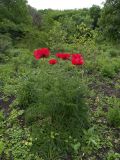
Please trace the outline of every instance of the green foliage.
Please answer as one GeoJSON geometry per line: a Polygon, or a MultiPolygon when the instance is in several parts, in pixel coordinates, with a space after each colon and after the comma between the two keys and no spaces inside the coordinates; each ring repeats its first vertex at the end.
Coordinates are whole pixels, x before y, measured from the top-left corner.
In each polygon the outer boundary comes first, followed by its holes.
{"type": "Polygon", "coordinates": [[[0,62],[4,62],[7,57],[7,50],[11,48],[12,46],[12,42],[11,38],[7,35],[0,34],[0,62]]]}
{"type": "Polygon", "coordinates": [[[92,127],[87,130],[84,130],[84,136],[83,140],[85,141],[86,147],[84,148],[83,146],[83,150],[90,151],[92,151],[94,149],[95,150],[99,150],[97,149],[101,148],[101,144],[99,135],[98,134],[95,129],[95,127],[92,127]]]}
{"type": "Polygon", "coordinates": [[[0,152],[4,157],[4,159],[8,159],[13,158],[17,160],[22,159],[32,159],[33,155],[30,152],[30,151],[32,144],[32,139],[28,128],[22,128],[19,124],[18,117],[22,115],[23,113],[23,111],[15,110],[17,109],[12,109],[11,113],[10,114],[6,119],[3,114],[2,119],[0,117],[0,139],[1,137],[0,144],[0,152]]]}
{"type": "Polygon", "coordinates": [[[0,154],[3,152],[4,148],[4,144],[1,140],[0,142],[0,154]]]}
{"type": "Polygon", "coordinates": [[[77,27],[77,38],[80,39],[81,37],[85,37],[87,39],[91,37],[92,37],[92,33],[90,28],[89,28],[83,23],[82,23],[78,26],[77,27]]]}
{"type": "Polygon", "coordinates": [[[11,47],[12,43],[11,39],[8,35],[4,35],[0,34],[0,54],[3,53],[11,47]]]}
{"type": "Polygon", "coordinates": [[[100,14],[101,10],[99,6],[93,5],[90,9],[90,15],[93,21],[92,23],[92,27],[94,30],[97,26],[98,28],[98,21],[100,17],[100,14]]]}
{"type": "Polygon", "coordinates": [[[43,105],[45,107],[43,107],[46,111],[47,116],[53,117],[53,121],[57,123],[57,119],[61,124],[62,125],[68,125],[67,122],[70,117],[70,121],[72,124],[72,117],[76,117],[76,119],[76,120],[80,122],[79,125],[84,126],[87,116],[85,116],[84,112],[88,111],[87,110],[84,103],[85,89],[84,83],[80,83],[80,79],[76,80],[75,81],[76,77],[75,75],[70,78],[69,77],[69,73],[66,75],[65,73],[67,68],[63,70],[59,69],[59,67],[56,71],[52,70],[56,68],[47,68],[45,73],[45,67],[43,71],[39,69],[39,71],[38,71],[33,73],[28,80],[23,86],[21,89],[21,93],[19,99],[20,106],[26,108],[30,107],[28,106],[34,104],[38,106],[38,107],[43,105]],[[58,118],[60,117],[60,114],[62,118],[58,118]],[[78,120],[77,118],[78,116],[79,118],[78,120]]]}
{"type": "Polygon", "coordinates": [[[106,159],[109,160],[118,160],[120,158],[120,154],[118,153],[113,152],[115,151],[110,151],[107,156],[106,159]]]}
{"type": "Polygon", "coordinates": [[[5,0],[7,1],[1,0],[0,11],[0,19],[7,18],[5,19],[9,19],[9,20],[18,24],[19,23],[30,23],[31,19],[30,21],[30,17],[28,13],[28,9],[26,4],[26,0],[15,0],[17,1],[9,0],[5,0]]]}
{"type": "Polygon", "coordinates": [[[62,29],[66,31],[68,34],[69,37],[71,35],[69,34],[74,35],[75,34],[76,26],[75,20],[74,22],[72,17],[60,17],[59,20],[60,24],[61,22],[62,28],[62,29]]]}
{"type": "Polygon", "coordinates": [[[101,72],[101,74],[104,76],[111,78],[115,76],[115,72],[112,64],[105,63],[103,67],[102,65],[101,72]]]}
{"type": "MultiPolygon", "coordinates": [[[[46,152],[47,153],[52,146],[54,151],[54,157],[57,152],[59,156],[60,152],[66,153],[66,144],[72,150],[77,152],[80,139],[83,132],[82,129],[88,127],[88,109],[86,103],[86,93],[87,89],[81,75],[82,75],[82,70],[77,70],[77,68],[72,68],[68,62],[61,61],[59,65],[55,66],[49,66],[46,61],[41,60],[38,67],[32,73],[27,76],[27,79],[23,79],[22,83],[23,84],[19,86],[17,95],[19,106],[25,110],[25,118],[26,122],[32,129],[32,134],[34,141],[33,151],[38,152],[40,145],[41,147],[41,155],[46,152]],[[74,138],[78,138],[78,141],[74,143],[71,142],[71,145],[65,143],[65,138],[66,140],[67,135],[70,135],[74,138]],[[59,133],[60,137],[54,140],[50,144],[50,138],[49,136],[51,131],[59,133]],[[61,147],[61,145],[65,147],[63,150],[61,147]],[[37,141],[36,139],[37,136],[37,141]]],[[[50,155],[45,155],[48,156],[50,155]]]]}
{"type": "MultiPolygon", "coordinates": [[[[5,145],[1,136],[2,128],[0,126],[0,156],[4,150],[4,147],[5,145]]],[[[3,122],[2,124],[4,117],[3,112],[0,111],[0,124],[3,125],[3,122]]]]}
{"type": "Polygon", "coordinates": [[[118,49],[111,49],[110,48],[109,53],[111,56],[111,57],[115,57],[120,56],[120,53],[118,49]]]}
{"type": "Polygon", "coordinates": [[[98,67],[99,72],[100,70],[101,75],[106,77],[111,78],[115,77],[116,73],[118,73],[119,72],[120,62],[119,58],[113,58],[107,57],[110,55],[106,56],[104,53],[101,57],[101,54],[99,57],[101,58],[97,59],[98,63],[97,61],[98,67]]]}
{"type": "Polygon", "coordinates": [[[113,126],[118,127],[120,127],[120,100],[116,98],[110,98],[108,99],[109,109],[107,115],[108,123],[113,126]]]}
{"type": "Polygon", "coordinates": [[[21,39],[17,45],[22,48],[22,47],[25,48],[27,47],[28,48],[31,50],[35,50],[33,49],[38,48],[47,47],[48,38],[48,34],[45,32],[39,31],[34,28],[33,30],[33,28],[29,28],[27,33],[24,37],[24,39],[21,39]]]}
{"type": "Polygon", "coordinates": [[[108,121],[111,125],[116,126],[120,126],[120,108],[118,107],[114,107],[116,108],[110,108],[108,112],[108,121]]]}
{"type": "Polygon", "coordinates": [[[30,14],[29,14],[27,5],[26,0],[15,0],[17,1],[9,0],[5,0],[7,1],[1,0],[0,7],[0,33],[5,34],[7,34],[8,33],[9,35],[15,43],[16,45],[16,41],[17,41],[22,38],[27,34],[27,28],[29,28],[32,24],[32,20],[30,14]]]}
{"type": "Polygon", "coordinates": [[[26,75],[30,73],[31,71],[31,67],[35,67],[33,57],[31,55],[30,51],[27,49],[20,49],[15,48],[17,49],[11,49],[8,51],[7,52],[9,56],[8,57],[5,62],[8,64],[1,64],[0,67],[0,84],[1,92],[3,92],[9,95],[13,94],[12,95],[16,94],[18,86],[22,84],[23,79],[26,79],[26,75]],[[29,70],[28,68],[29,66],[29,70]]]}
{"type": "MultiPolygon", "coordinates": [[[[119,2],[116,0],[107,0],[104,7],[101,10],[99,6],[94,6],[89,9],[66,10],[62,11],[49,9],[38,11],[27,4],[25,0],[2,0],[0,6],[0,62],[2,62],[0,65],[0,95],[4,93],[5,97],[0,98],[0,104],[4,104],[3,100],[5,100],[7,95],[12,95],[16,98],[13,105],[7,106],[10,111],[8,117],[4,117],[3,113],[0,111],[0,153],[3,159],[28,160],[42,160],[42,158],[46,160],[65,159],[106,159],[110,160],[119,158],[119,154],[116,151],[117,145],[110,139],[113,135],[112,127],[117,128],[120,123],[119,100],[116,98],[109,98],[105,105],[103,101],[104,96],[99,93],[99,87],[102,83],[109,84],[115,84],[116,88],[115,91],[116,97],[119,87],[119,83],[118,79],[120,66],[119,51],[119,45],[105,42],[105,38],[108,37],[112,40],[119,40],[119,2]],[[33,50],[47,46],[51,51],[52,58],[55,52],[83,53],[85,61],[85,65],[81,67],[72,66],[70,61],[62,61],[61,59],[57,65],[48,65],[49,58],[37,61],[33,57],[33,50]],[[109,152],[105,155],[101,154],[104,147],[112,149],[113,145],[115,152],[109,152]],[[88,83],[90,84],[91,94],[89,95],[88,83]],[[89,124],[93,126],[97,123],[96,128],[92,127],[88,128],[89,124]],[[100,12],[102,12],[100,23],[98,23],[100,16],[100,12]],[[91,117],[89,117],[88,105],[90,109],[91,117]],[[102,130],[105,137],[102,137],[102,130]],[[109,106],[108,111],[106,105],[109,106]],[[23,122],[21,125],[21,117],[23,122]],[[94,94],[91,93],[96,90],[94,94]],[[103,111],[104,106],[106,110],[103,111]],[[107,120],[109,125],[107,125],[107,120]]],[[[114,95],[114,89],[112,86],[112,90],[114,95]]],[[[106,94],[106,90],[103,90],[104,94],[106,94]]],[[[9,104],[6,99],[5,104],[9,104]]]]}
{"type": "Polygon", "coordinates": [[[33,25],[37,26],[38,28],[41,27],[41,23],[42,19],[40,13],[34,8],[28,5],[28,7],[30,14],[32,18],[33,25]]]}
{"type": "Polygon", "coordinates": [[[65,38],[66,40],[66,35],[67,33],[63,30],[62,29],[61,24],[58,22],[57,21],[54,25],[54,27],[50,30],[48,40],[48,45],[51,50],[51,51],[55,52],[57,50],[55,49],[64,48],[65,38]]]}
{"type": "Polygon", "coordinates": [[[19,41],[21,39],[27,34],[29,26],[23,23],[17,24],[16,24],[8,19],[2,19],[2,21],[0,23],[0,33],[3,34],[8,34],[12,39],[14,43],[12,44],[16,44],[16,41],[19,41]]]}
{"type": "Polygon", "coordinates": [[[12,71],[12,66],[10,65],[0,65],[0,83],[1,91],[2,89],[5,85],[7,82],[9,85],[9,81],[11,76],[13,72],[12,71]]]}
{"type": "Polygon", "coordinates": [[[54,25],[54,20],[52,16],[51,9],[47,9],[49,10],[46,9],[45,10],[41,10],[37,12],[41,15],[41,22],[42,26],[41,24],[41,30],[44,30],[45,32],[49,32],[49,30],[51,30],[54,25]]]}
{"type": "Polygon", "coordinates": [[[119,40],[120,38],[120,25],[119,20],[120,14],[119,10],[120,6],[120,1],[116,0],[107,0],[102,11],[101,19],[100,20],[100,24],[102,29],[104,33],[111,41],[114,40],[119,40]]]}
{"type": "Polygon", "coordinates": [[[24,109],[28,107],[29,107],[29,105],[35,102],[36,102],[37,98],[36,100],[37,96],[36,98],[37,94],[37,92],[34,88],[34,82],[29,82],[28,80],[27,84],[24,84],[23,87],[20,88],[19,93],[22,93],[20,94],[19,95],[19,100],[20,106],[24,109]]]}

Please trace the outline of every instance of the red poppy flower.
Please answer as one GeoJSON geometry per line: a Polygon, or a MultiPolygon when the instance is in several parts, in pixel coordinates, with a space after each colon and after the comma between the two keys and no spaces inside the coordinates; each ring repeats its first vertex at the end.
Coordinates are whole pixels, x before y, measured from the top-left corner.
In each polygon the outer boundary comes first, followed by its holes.
{"type": "Polygon", "coordinates": [[[58,53],[57,52],[56,57],[66,60],[69,59],[71,55],[68,53],[58,53]]]}
{"type": "Polygon", "coordinates": [[[50,52],[48,48],[41,48],[40,53],[41,53],[41,57],[45,57],[46,58],[50,56],[50,52]]]}
{"type": "Polygon", "coordinates": [[[67,60],[65,59],[69,59],[71,55],[69,53],[65,53],[62,55],[62,59],[67,60]]]}
{"type": "Polygon", "coordinates": [[[62,53],[56,53],[56,57],[59,58],[61,58],[62,53]]]}
{"type": "Polygon", "coordinates": [[[38,49],[34,51],[34,58],[35,56],[36,60],[39,60],[41,58],[45,58],[49,57],[50,53],[49,49],[47,48],[40,48],[42,49],[38,49]]]}
{"type": "Polygon", "coordinates": [[[81,54],[75,53],[77,54],[72,54],[72,58],[81,58],[83,56],[81,54]]]}
{"type": "Polygon", "coordinates": [[[84,60],[81,54],[72,54],[72,60],[71,61],[73,65],[83,65],[84,64],[84,60]]]}
{"type": "Polygon", "coordinates": [[[34,52],[34,56],[36,60],[39,60],[40,58],[40,54],[39,50],[35,50],[34,52]]]}
{"type": "Polygon", "coordinates": [[[49,59],[49,64],[53,65],[57,63],[57,60],[55,59],[51,59],[50,61],[49,59]]]}
{"type": "Polygon", "coordinates": [[[84,63],[84,62],[83,58],[72,58],[72,64],[75,65],[83,65],[84,63]]]}
{"type": "Polygon", "coordinates": [[[84,64],[84,60],[81,54],[75,53],[77,54],[72,54],[72,60],[71,61],[73,65],[83,65],[84,64]]]}

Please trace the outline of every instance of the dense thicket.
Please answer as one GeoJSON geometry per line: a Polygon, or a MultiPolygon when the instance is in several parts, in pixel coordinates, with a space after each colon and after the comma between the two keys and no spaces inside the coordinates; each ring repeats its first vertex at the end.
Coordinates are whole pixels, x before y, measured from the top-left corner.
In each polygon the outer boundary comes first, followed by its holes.
{"type": "Polygon", "coordinates": [[[12,39],[18,39],[24,36],[25,35],[25,31],[28,26],[31,25],[31,19],[30,15],[28,11],[27,2],[24,0],[2,0],[0,3],[0,32],[1,34],[5,34],[8,33],[12,39]]]}
{"type": "MultiPolygon", "coordinates": [[[[94,29],[95,31],[96,29],[102,32],[103,33],[103,37],[112,40],[119,40],[120,38],[120,23],[119,19],[120,15],[120,2],[116,0],[107,0],[103,8],[101,10],[99,6],[94,5],[89,9],[67,10],[62,11],[58,10],[50,10],[52,9],[44,10],[40,10],[38,11],[32,7],[28,5],[26,0],[1,0],[0,5],[0,34],[7,34],[8,39],[6,40],[8,41],[11,39],[13,43],[17,44],[17,42],[23,46],[32,49],[42,46],[46,46],[51,47],[51,39],[50,37],[52,33],[53,37],[53,41],[66,43],[70,44],[76,41],[75,39],[77,39],[82,35],[87,34],[87,37],[91,36],[90,30],[94,29]],[[86,33],[85,29],[81,30],[82,27],[87,28],[87,33],[86,33]],[[59,30],[60,36],[56,34],[59,30]],[[89,34],[88,32],[89,29],[89,34]]],[[[57,47],[59,48],[59,44],[57,47]]]]}

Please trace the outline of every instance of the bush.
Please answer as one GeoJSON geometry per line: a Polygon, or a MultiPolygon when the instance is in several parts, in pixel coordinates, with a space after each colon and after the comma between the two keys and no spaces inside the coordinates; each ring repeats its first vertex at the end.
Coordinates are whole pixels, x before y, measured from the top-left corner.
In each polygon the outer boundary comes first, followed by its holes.
{"type": "Polygon", "coordinates": [[[24,37],[25,38],[22,38],[19,42],[18,40],[17,46],[23,48],[27,48],[31,50],[35,49],[36,48],[47,47],[48,35],[46,32],[36,30],[36,28],[28,28],[28,30],[24,37]]]}
{"type": "Polygon", "coordinates": [[[10,48],[11,48],[12,43],[11,39],[8,35],[4,35],[0,34],[0,62],[4,62],[6,58],[7,54],[6,51],[10,48]]]}
{"type": "Polygon", "coordinates": [[[110,58],[105,56],[107,55],[101,55],[103,56],[99,56],[97,60],[98,62],[97,63],[98,67],[97,67],[100,72],[102,76],[110,78],[113,78],[116,74],[117,73],[119,72],[120,62],[120,60],[117,58],[110,58]]]}
{"type": "Polygon", "coordinates": [[[109,64],[111,63],[107,64],[104,64],[106,65],[102,66],[101,70],[101,74],[106,77],[110,78],[114,77],[116,73],[115,72],[113,64],[109,64]]]}
{"type": "Polygon", "coordinates": [[[106,160],[116,160],[120,159],[120,154],[115,152],[112,150],[110,150],[107,155],[106,158],[106,160]]]}
{"type": "Polygon", "coordinates": [[[120,51],[117,49],[111,49],[110,48],[109,53],[111,57],[115,57],[120,56],[120,51]]]}
{"type": "Polygon", "coordinates": [[[31,125],[37,121],[41,119],[44,119],[44,117],[46,114],[45,115],[46,109],[45,111],[46,107],[45,105],[41,105],[37,106],[37,103],[36,105],[32,105],[28,107],[30,108],[26,109],[25,114],[25,119],[28,125],[31,125]]]}
{"type": "Polygon", "coordinates": [[[0,53],[4,53],[5,51],[11,47],[12,43],[11,39],[8,35],[4,35],[0,34],[0,53]]]}
{"type": "Polygon", "coordinates": [[[113,58],[113,63],[115,72],[118,73],[119,73],[120,69],[120,58],[119,57],[117,58],[113,58]]]}
{"type": "Polygon", "coordinates": [[[0,87],[2,88],[6,85],[10,84],[10,81],[13,81],[11,80],[13,73],[13,69],[12,65],[8,64],[4,65],[0,65],[0,87]]]}
{"type": "Polygon", "coordinates": [[[113,108],[109,108],[109,110],[107,116],[109,124],[113,126],[118,127],[120,126],[120,107],[115,107],[113,108]]]}
{"type": "Polygon", "coordinates": [[[85,86],[81,81],[81,80],[78,75],[77,78],[79,80],[76,80],[76,73],[71,77],[70,73],[65,74],[66,70],[66,66],[64,69],[58,68],[56,69],[53,65],[51,69],[51,67],[47,68],[42,71],[38,70],[32,74],[23,86],[19,91],[21,90],[19,98],[20,107],[27,108],[33,104],[34,106],[38,106],[45,105],[44,109],[47,108],[45,111],[46,112],[46,116],[48,116],[52,117],[52,121],[56,124],[58,120],[59,125],[61,122],[61,125],[65,126],[67,125],[72,126],[68,124],[68,119],[70,123],[72,123],[79,122],[79,126],[84,127],[87,120],[87,116],[86,115],[88,110],[87,109],[85,102],[85,95],[86,90],[85,86]]]}
{"type": "Polygon", "coordinates": [[[109,103],[110,106],[107,114],[108,123],[113,126],[116,127],[120,127],[120,100],[116,98],[111,98],[108,103],[109,103]]]}
{"type": "Polygon", "coordinates": [[[62,27],[60,23],[59,22],[55,22],[54,26],[53,27],[49,32],[48,34],[49,34],[48,40],[47,43],[50,48],[52,52],[56,52],[58,50],[56,49],[63,48],[64,48],[64,45],[66,41],[66,37],[67,33],[63,30],[62,31],[62,27]]]}
{"type": "MultiPolygon", "coordinates": [[[[19,106],[25,109],[25,115],[26,123],[32,128],[32,132],[35,142],[34,146],[38,151],[40,146],[45,153],[44,147],[46,146],[46,143],[50,143],[49,134],[50,136],[51,131],[59,133],[61,135],[69,135],[80,140],[83,133],[83,128],[87,128],[89,124],[88,121],[89,117],[88,116],[88,108],[86,102],[86,96],[88,91],[86,86],[83,80],[81,75],[82,70],[75,67],[71,67],[70,62],[63,61],[58,64],[53,66],[49,66],[45,61],[39,60],[39,67],[36,68],[36,70],[27,76],[27,80],[25,78],[20,87],[18,95],[19,106]],[[35,137],[37,137],[37,141],[36,143],[35,137]],[[47,134],[43,134],[43,132],[46,133],[47,134]],[[45,145],[43,148],[43,144],[45,145]],[[36,127],[37,124],[37,129],[36,127]],[[38,135],[39,132],[39,137],[38,135]]],[[[53,146],[57,149],[56,145],[60,144],[60,145],[64,144],[65,136],[56,139],[53,146]]]]}

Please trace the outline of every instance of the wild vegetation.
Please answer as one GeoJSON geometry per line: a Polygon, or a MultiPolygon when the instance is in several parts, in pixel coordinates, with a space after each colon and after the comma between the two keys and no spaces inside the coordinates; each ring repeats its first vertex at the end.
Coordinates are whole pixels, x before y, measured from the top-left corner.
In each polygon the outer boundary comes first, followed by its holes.
{"type": "Polygon", "coordinates": [[[3,160],[116,160],[120,159],[120,69],[120,15],[120,1],[116,0],[106,0],[103,8],[93,5],[90,9],[66,10],[61,11],[49,9],[38,11],[27,4],[26,0],[1,0],[0,5],[0,159],[3,160]]]}

